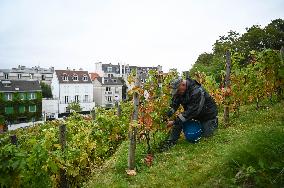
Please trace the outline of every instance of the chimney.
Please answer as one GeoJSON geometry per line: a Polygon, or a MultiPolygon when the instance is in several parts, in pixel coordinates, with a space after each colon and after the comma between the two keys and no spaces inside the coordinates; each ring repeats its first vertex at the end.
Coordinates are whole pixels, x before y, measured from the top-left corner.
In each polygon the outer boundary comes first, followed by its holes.
{"type": "Polygon", "coordinates": [[[99,74],[100,77],[101,75],[101,78],[104,74],[102,70],[102,62],[96,62],[95,65],[95,72],[99,74]]]}

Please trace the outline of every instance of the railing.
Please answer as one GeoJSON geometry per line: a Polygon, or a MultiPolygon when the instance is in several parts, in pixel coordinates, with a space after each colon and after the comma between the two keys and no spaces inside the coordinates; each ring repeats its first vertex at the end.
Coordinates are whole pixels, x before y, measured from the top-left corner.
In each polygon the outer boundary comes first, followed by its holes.
{"type": "MultiPolygon", "coordinates": [[[[81,100],[75,102],[82,103],[91,103],[94,101],[90,100],[84,100],[80,101],[81,100]]],[[[60,101],[59,104],[68,104],[76,101],[72,100],[71,100],[67,102],[64,101],[60,101]]]]}
{"type": "Polygon", "coordinates": [[[105,91],[105,94],[112,95],[114,93],[111,91],[105,91]]]}

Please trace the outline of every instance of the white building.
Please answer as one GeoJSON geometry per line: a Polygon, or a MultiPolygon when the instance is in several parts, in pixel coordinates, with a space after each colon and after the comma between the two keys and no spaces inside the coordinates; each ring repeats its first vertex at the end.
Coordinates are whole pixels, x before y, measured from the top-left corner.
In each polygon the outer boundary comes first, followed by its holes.
{"type": "Polygon", "coordinates": [[[95,105],[94,99],[93,96],[93,85],[87,71],[63,70],[55,70],[52,81],[51,86],[53,97],[53,98],[57,100],[57,112],[60,114],[69,112],[68,105],[72,102],[78,102],[83,111],[90,111],[95,105]]]}
{"type": "Polygon", "coordinates": [[[59,111],[58,110],[58,106],[59,104],[57,99],[49,99],[43,98],[42,101],[42,111],[44,119],[54,118],[58,118],[59,111]]]}
{"type": "Polygon", "coordinates": [[[123,84],[121,78],[114,77],[110,78],[108,77],[104,77],[94,76],[94,73],[91,73],[91,76],[93,84],[94,99],[96,104],[103,107],[112,107],[114,106],[116,101],[118,102],[122,100],[122,90],[123,84]]]}

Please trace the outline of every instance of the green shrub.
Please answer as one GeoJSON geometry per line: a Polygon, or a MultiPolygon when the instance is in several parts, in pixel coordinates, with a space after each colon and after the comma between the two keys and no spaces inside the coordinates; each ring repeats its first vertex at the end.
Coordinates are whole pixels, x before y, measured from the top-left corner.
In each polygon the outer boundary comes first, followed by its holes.
{"type": "Polygon", "coordinates": [[[244,142],[241,142],[235,147],[231,149],[226,157],[226,164],[229,168],[227,173],[231,174],[233,177],[232,179],[235,184],[243,186],[269,187],[274,186],[284,185],[284,174],[283,170],[284,166],[284,133],[283,128],[280,127],[276,129],[265,129],[246,136],[250,137],[244,142]]]}

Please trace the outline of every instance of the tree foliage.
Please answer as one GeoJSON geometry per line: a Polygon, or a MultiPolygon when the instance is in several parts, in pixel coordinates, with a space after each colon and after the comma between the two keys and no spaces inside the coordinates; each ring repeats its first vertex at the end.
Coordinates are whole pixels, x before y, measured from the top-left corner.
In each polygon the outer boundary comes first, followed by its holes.
{"type": "Polygon", "coordinates": [[[79,103],[80,102],[76,102],[74,101],[70,103],[69,103],[67,107],[71,112],[80,112],[82,109],[79,103]]]}
{"type": "Polygon", "coordinates": [[[40,85],[41,85],[42,93],[43,98],[52,98],[53,97],[52,94],[51,87],[45,83],[43,82],[41,82],[40,85]]]}
{"type": "Polygon", "coordinates": [[[259,25],[254,25],[246,29],[246,33],[240,34],[234,31],[229,31],[227,35],[221,36],[219,38],[213,45],[213,53],[201,53],[190,71],[190,75],[205,85],[218,104],[231,104],[231,109],[237,109],[241,105],[248,102],[255,102],[259,107],[259,103],[262,99],[271,98],[274,94],[279,98],[283,97],[283,56],[279,50],[284,46],[284,20],[280,19],[276,19],[263,28],[259,25]],[[231,51],[232,57],[231,78],[232,84],[230,88],[224,89],[225,58],[224,55],[227,50],[231,51]]]}

